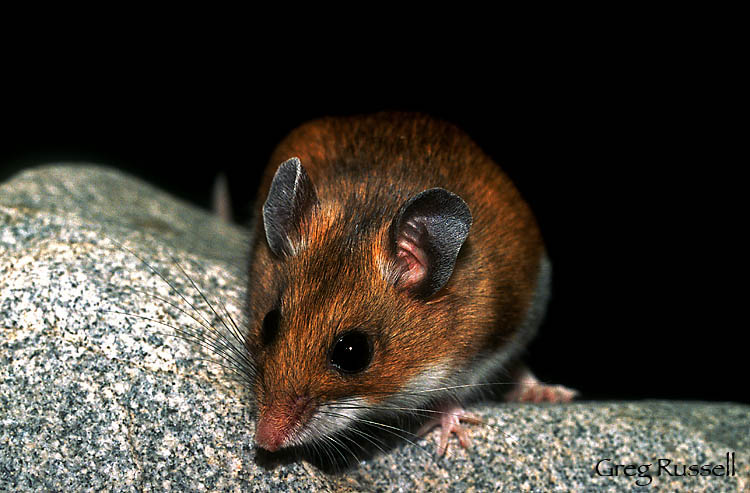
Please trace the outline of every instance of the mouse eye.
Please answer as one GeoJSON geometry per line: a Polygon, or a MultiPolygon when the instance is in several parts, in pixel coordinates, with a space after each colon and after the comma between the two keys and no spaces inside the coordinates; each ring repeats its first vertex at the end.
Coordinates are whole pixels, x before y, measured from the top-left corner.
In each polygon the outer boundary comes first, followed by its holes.
{"type": "Polygon", "coordinates": [[[366,334],[359,331],[352,331],[344,334],[339,338],[333,346],[330,355],[330,362],[333,367],[340,372],[345,373],[357,373],[362,371],[367,368],[371,361],[372,357],[372,347],[366,334]]]}
{"type": "Polygon", "coordinates": [[[269,311],[264,318],[262,327],[261,338],[263,345],[268,345],[274,340],[278,331],[280,313],[278,309],[274,309],[269,311]]]}

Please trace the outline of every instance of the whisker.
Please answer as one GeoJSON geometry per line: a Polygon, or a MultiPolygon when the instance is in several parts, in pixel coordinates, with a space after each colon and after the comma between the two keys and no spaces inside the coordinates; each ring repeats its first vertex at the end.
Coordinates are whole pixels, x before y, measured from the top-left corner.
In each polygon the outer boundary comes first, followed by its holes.
{"type": "MultiPolygon", "coordinates": [[[[441,416],[450,414],[450,412],[435,409],[421,408],[415,408],[399,406],[379,406],[348,404],[330,404],[329,407],[335,409],[360,409],[380,411],[399,411],[408,412],[412,415],[429,418],[437,415],[441,416]]],[[[481,425],[492,427],[498,430],[515,444],[519,442],[519,438],[505,431],[502,426],[490,423],[485,420],[481,420],[481,425]]]]}
{"type": "MultiPolygon", "coordinates": [[[[380,446],[385,445],[383,442],[373,435],[357,429],[352,426],[349,431],[360,436],[376,447],[379,451],[385,455],[386,451],[380,446]],[[377,440],[378,443],[376,443],[372,440],[377,440]]],[[[357,444],[362,448],[365,449],[361,445],[357,444]]]]}
{"type": "MultiPolygon", "coordinates": [[[[335,451],[339,454],[343,462],[346,463],[347,461],[346,457],[343,454],[339,449],[340,448],[336,447],[337,443],[335,439],[331,436],[324,436],[324,438],[333,444],[332,446],[335,451]]],[[[331,462],[334,463],[334,461],[331,462]]]]}
{"type": "Polygon", "coordinates": [[[249,384],[257,373],[257,367],[249,354],[244,348],[245,340],[242,336],[236,323],[227,310],[225,305],[216,299],[223,311],[224,316],[220,315],[215,309],[204,293],[197,285],[176,258],[170,253],[170,258],[190,284],[199,294],[202,299],[226,330],[226,334],[212,325],[194,303],[190,302],[182,292],[164,275],[141,256],[120,242],[103,233],[102,234],[119,248],[135,257],[153,273],[157,275],[191,310],[190,312],[169,300],[165,299],[157,294],[132,287],[126,288],[144,294],[169,305],[189,317],[203,329],[178,327],[147,317],[129,313],[114,311],[108,312],[139,318],[168,327],[174,331],[176,336],[192,343],[196,343],[230,363],[234,367],[223,365],[218,365],[226,369],[231,369],[233,374],[237,375],[242,383],[249,384]],[[227,318],[230,322],[231,326],[226,323],[227,318]],[[230,337],[240,346],[234,344],[230,337]]]}
{"type": "Polygon", "coordinates": [[[142,262],[149,270],[155,274],[173,290],[184,302],[200,316],[207,325],[212,325],[208,321],[196,307],[184,296],[180,290],[159,271],[153,267],[144,259],[136,253],[110,237],[103,235],[106,237],[120,248],[129,253],[142,262]]]}
{"type": "MultiPolygon", "coordinates": [[[[531,385],[518,381],[496,381],[494,382],[482,382],[471,384],[450,385],[428,389],[412,390],[399,390],[398,393],[401,396],[408,397],[412,396],[419,397],[432,394],[449,393],[453,391],[468,390],[472,389],[485,390],[492,389],[493,387],[508,386],[531,385]]],[[[375,396],[393,397],[393,391],[386,391],[368,390],[368,395],[375,396]]],[[[462,400],[454,396],[453,398],[460,401],[462,400]]],[[[457,396],[461,394],[454,394],[457,396]]]]}
{"type": "Polygon", "coordinates": [[[335,460],[334,456],[330,453],[329,448],[327,443],[322,441],[320,442],[314,442],[318,448],[319,447],[323,452],[325,452],[328,457],[329,461],[329,463],[334,464],[335,460]]]}
{"type": "Polygon", "coordinates": [[[202,337],[211,337],[214,342],[227,342],[222,345],[243,359],[248,361],[246,362],[252,364],[244,351],[238,349],[218,330],[211,326],[206,326],[204,323],[189,312],[171,301],[151,292],[131,287],[124,288],[147,295],[171,306],[182,313],[191,318],[205,330],[197,330],[194,332],[190,332],[186,329],[182,329],[172,328],[176,331],[181,331],[193,335],[197,338],[202,337]],[[215,337],[213,333],[217,334],[215,337]]]}
{"type": "Polygon", "coordinates": [[[408,442],[412,445],[419,448],[429,455],[429,452],[425,448],[409,439],[405,434],[417,439],[422,438],[417,435],[401,428],[386,424],[358,417],[354,417],[339,413],[334,413],[327,411],[321,411],[322,414],[337,417],[343,417],[357,423],[362,423],[377,427],[378,428],[385,432],[393,435],[408,442]]]}
{"type": "Polygon", "coordinates": [[[232,322],[234,330],[227,325],[223,317],[220,316],[215,310],[204,294],[202,290],[197,286],[193,280],[187,273],[182,266],[170,252],[170,257],[183,274],[208,306],[213,313],[227,330],[235,339],[239,343],[244,345],[246,341],[242,335],[223,304],[220,303],[223,308],[225,313],[232,322]]]}
{"type": "MultiPolygon", "coordinates": [[[[189,342],[197,344],[202,347],[209,350],[214,353],[240,368],[254,372],[254,367],[248,368],[228,354],[221,349],[228,347],[216,344],[215,339],[200,337],[193,335],[189,332],[153,318],[121,311],[113,310],[100,310],[105,313],[113,313],[145,320],[157,324],[168,327],[173,330],[176,334],[164,334],[162,335],[180,337],[189,342]]],[[[202,336],[206,334],[198,333],[202,336]]]]}
{"type": "Polygon", "coordinates": [[[333,435],[328,437],[334,443],[345,449],[354,458],[355,462],[359,462],[360,459],[358,457],[347,445],[333,435]]]}
{"type": "Polygon", "coordinates": [[[395,407],[381,406],[369,406],[349,405],[329,404],[329,408],[337,410],[365,409],[372,411],[388,411],[397,412],[395,411],[408,412],[411,416],[415,416],[423,418],[429,418],[437,414],[439,415],[446,414],[445,412],[426,408],[395,407]]]}

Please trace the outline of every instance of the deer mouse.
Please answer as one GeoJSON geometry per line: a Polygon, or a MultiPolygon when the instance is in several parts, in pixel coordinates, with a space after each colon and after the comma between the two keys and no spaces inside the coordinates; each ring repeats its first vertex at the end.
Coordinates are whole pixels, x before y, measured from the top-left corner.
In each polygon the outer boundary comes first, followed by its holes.
{"type": "Polygon", "coordinates": [[[509,178],[469,137],[453,125],[416,113],[380,113],[368,116],[325,118],[298,127],[276,148],[262,180],[255,209],[256,222],[249,260],[246,346],[253,364],[252,392],[257,400],[256,445],[269,451],[321,441],[359,422],[376,422],[378,416],[429,408],[437,417],[424,426],[442,425],[438,454],[444,454],[452,432],[465,447],[470,441],[462,422],[479,421],[460,406],[499,370],[513,371],[515,387],[508,395],[511,400],[568,401],[575,391],[541,384],[524,366],[513,366],[540,324],[549,293],[550,266],[536,221],[509,178]]]}

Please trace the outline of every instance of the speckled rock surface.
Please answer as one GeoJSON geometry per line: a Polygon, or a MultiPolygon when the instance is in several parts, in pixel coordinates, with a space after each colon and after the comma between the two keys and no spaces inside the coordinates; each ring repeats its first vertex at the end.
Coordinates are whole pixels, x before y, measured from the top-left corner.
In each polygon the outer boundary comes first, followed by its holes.
{"type": "Polygon", "coordinates": [[[750,407],[737,404],[648,402],[628,403],[578,403],[566,406],[486,404],[471,407],[487,421],[473,429],[474,448],[467,452],[453,445],[445,459],[433,458],[435,432],[414,444],[404,443],[343,473],[330,476],[302,459],[273,465],[261,459],[252,446],[254,425],[249,396],[243,387],[232,382],[229,371],[204,359],[213,357],[196,343],[172,336],[172,326],[188,330],[204,319],[215,326],[220,323],[179,267],[183,268],[217,308],[223,305],[234,321],[242,323],[243,257],[249,233],[217,220],[134,179],[103,168],[88,166],[50,166],[29,170],[0,185],[0,491],[632,491],[747,491],[750,486],[750,407]],[[681,473],[682,465],[723,464],[731,451],[735,453],[735,476],[670,477],[665,471],[681,473]],[[597,475],[596,464],[603,475],[612,472],[611,464],[649,465],[650,482],[634,468],[619,470],[618,476],[597,475]],[[659,458],[672,461],[668,468],[658,469],[659,458]],[[164,276],[156,275],[137,255],[164,276]]]}

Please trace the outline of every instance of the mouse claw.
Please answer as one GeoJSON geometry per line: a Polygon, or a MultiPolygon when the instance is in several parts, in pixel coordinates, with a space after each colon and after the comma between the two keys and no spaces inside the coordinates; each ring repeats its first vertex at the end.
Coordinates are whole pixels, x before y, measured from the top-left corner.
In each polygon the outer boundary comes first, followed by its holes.
{"type": "Polygon", "coordinates": [[[426,435],[429,431],[438,426],[442,427],[437,450],[437,456],[444,456],[448,448],[450,434],[455,433],[459,440],[460,445],[464,448],[469,448],[473,445],[467,429],[461,425],[461,421],[472,424],[478,424],[482,423],[481,418],[472,413],[467,412],[462,408],[458,406],[454,406],[440,412],[440,417],[435,417],[431,419],[417,431],[417,435],[422,436],[426,435]]]}

